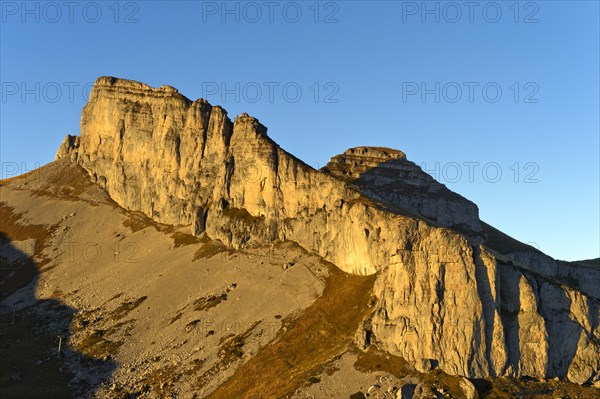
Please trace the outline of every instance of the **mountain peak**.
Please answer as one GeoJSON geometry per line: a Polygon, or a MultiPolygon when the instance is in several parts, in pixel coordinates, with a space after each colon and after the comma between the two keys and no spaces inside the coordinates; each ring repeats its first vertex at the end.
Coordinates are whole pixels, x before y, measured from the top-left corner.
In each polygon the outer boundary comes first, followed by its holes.
{"type": "Polygon", "coordinates": [[[124,91],[131,90],[141,90],[151,92],[178,93],[177,89],[171,86],[167,85],[163,85],[158,88],[154,88],[144,83],[138,81],[114,77],[112,76],[102,76],[97,78],[94,84],[95,87],[111,87],[115,89],[120,89],[124,91]]]}
{"type": "Polygon", "coordinates": [[[140,83],[105,77],[99,79],[81,117],[81,136],[67,136],[56,156],[75,162],[125,210],[140,212],[159,223],[190,228],[193,235],[204,235],[234,249],[267,247],[282,242],[293,242],[313,256],[317,256],[350,274],[377,275],[373,293],[379,302],[357,336],[364,337],[364,346],[376,341],[380,347],[417,365],[435,364],[444,372],[476,378],[494,376],[567,377],[571,382],[584,383],[598,380],[600,346],[591,337],[598,336],[599,269],[558,262],[523,245],[517,248],[510,239],[481,222],[476,205],[441,184],[408,159],[402,151],[380,147],[354,147],[335,157],[318,172],[288,153],[266,136],[266,127],[245,112],[231,121],[223,109],[203,101],[192,102],[171,88],[153,88],[140,83]],[[569,345],[551,345],[566,341],[569,345]]]}
{"type": "Polygon", "coordinates": [[[360,146],[356,147],[350,148],[344,151],[343,155],[348,156],[354,156],[362,158],[372,158],[385,160],[386,159],[405,159],[406,157],[405,153],[399,150],[385,147],[371,146],[360,146]]]}

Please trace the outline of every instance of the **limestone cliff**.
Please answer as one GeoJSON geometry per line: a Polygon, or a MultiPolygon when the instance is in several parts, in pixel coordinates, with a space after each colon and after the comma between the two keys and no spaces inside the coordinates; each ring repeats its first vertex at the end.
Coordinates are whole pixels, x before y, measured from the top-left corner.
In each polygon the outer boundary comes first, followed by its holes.
{"type": "Polygon", "coordinates": [[[335,158],[322,172],[313,169],[280,148],[267,135],[267,130],[258,120],[243,113],[232,122],[221,107],[209,105],[205,100],[190,101],[171,87],[152,88],[140,83],[104,77],[97,79],[82,115],[80,138],[67,137],[56,154],[78,163],[123,208],[142,212],[157,221],[168,224],[189,226],[194,234],[204,233],[234,248],[272,243],[281,240],[291,240],[352,274],[378,274],[374,293],[379,303],[361,331],[372,342],[419,365],[429,363],[451,373],[474,377],[506,375],[542,378],[558,376],[580,383],[599,380],[600,338],[598,300],[579,288],[539,268],[518,264],[518,259],[499,254],[473,203],[448,190],[408,161],[400,151],[377,148],[355,148],[335,158]]]}

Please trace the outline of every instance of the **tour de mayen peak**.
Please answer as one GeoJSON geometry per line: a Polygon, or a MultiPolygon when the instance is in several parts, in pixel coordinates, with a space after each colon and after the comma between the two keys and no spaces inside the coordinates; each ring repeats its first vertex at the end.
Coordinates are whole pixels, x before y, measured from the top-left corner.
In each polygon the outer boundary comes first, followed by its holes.
{"type": "Polygon", "coordinates": [[[318,171],[278,146],[258,119],[244,113],[231,119],[225,110],[202,99],[191,101],[171,86],[151,87],[142,83],[110,77],[99,77],[82,112],[79,136],[67,135],[56,153],[56,160],[29,173],[1,181],[2,255],[0,324],[1,398],[52,398],[75,397],[116,398],[534,398],[598,398],[600,390],[600,260],[558,261],[481,221],[477,205],[433,179],[400,150],[368,146],[349,148],[318,171]]]}

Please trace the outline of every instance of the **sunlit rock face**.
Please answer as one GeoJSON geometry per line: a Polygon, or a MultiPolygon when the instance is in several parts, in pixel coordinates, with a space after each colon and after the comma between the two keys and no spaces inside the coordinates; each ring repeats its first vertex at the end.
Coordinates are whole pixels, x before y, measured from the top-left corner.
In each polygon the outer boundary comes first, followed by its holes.
{"type": "Polygon", "coordinates": [[[224,110],[201,99],[192,102],[169,86],[155,88],[136,82],[104,77],[97,80],[82,114],[80,137],[67,136],[56,156],[78,163],[122,208],[143,213],[162,224],[190,226],[193,235],[204,233],[235,249],[289,239],[352,274],[378,274],[373,294],[378,302],[363,327],[371,342],[416,364],[434,364],[449,373],[473,377],[496,376],[564,377],[578,383],[598,381],[600,365],[599,301],[591,295],[597,292],[598,282],[580,289],[578,277],[571,285],[551,277],[557,276],[532,260],[526,265],[519,264],[527,255],[504,256],[491,249],[496,239],[483,230],[476,205],[441,185],[406,158],[402,151],[373,147],[357,147],[337,156],[320,172],[313,169],[279,147],[267,135],[267,128],[245,113],[231,121],[224,110]]]}
{"type": "Polygon", "coordinates": [[[408,257],[379,277],[376,287],[381,302],[371,321],[372,334],[385,349],[415,362],[425,359],[434,359],[442,369],[452,374],[471,376],[527,376],[535,378],[568,377],[571,381],[579,383],[597,379],[600,362],[598,340],[600,333],[598,326],[599,312],[598,301],[573,288],[558,283],[552,279],[519,266],[507,264],[482,247],[444,247],[443,254],[432,260],[428,253],[417,257],[408,257]]]}

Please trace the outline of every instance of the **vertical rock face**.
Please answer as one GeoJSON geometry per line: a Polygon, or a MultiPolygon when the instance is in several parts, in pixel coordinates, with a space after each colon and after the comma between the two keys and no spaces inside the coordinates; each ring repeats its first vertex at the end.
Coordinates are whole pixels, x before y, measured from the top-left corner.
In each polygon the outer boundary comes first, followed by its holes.
{"type": "Polygon", "coordinates": [[[600,367],[600,356],[598,320],[600,316],[598,301],[547,277],[521,267],[505,264],[484,248],[444,247],[444,253],[433,260],[430,255],[407,256],[397,265],[392,265],[378,279],[376,290],[379,294],[380,304],[371,321],[372,335],[383,348],[416,363],[423,359],[435,359],[441,369],[452,374],[471,376],[527,376],[535,378],[567,377],[575,383],[597,380],[600,367]]]}
{"type": "Polygon", "coordinates": [[[340,265],[343,269],[361,273],[374,273],[382,262],[381,254],[369,254],[366,259],[363,248],[368,241],[361,223],[349,226],[350,231],[360,230],[359,238],[349,239],[339,232],[334,219],[328,219],[329,212],[343,209],[341,213],[355,215],[347,203],[360,197],[359,193],[334,178],[318,172],[281,149],[267,136],[265,127],[255,118],[243,114],[231,122],[223,108],[210,106],[205,100],[190,101],[168,86],[155,89],[140,83],[104,77],[98,79],[91,93],[90,100],[83,111],[77,162],[88,171],[93,181],[104,187],[116,202],[127,209],[142,212],[160,222],[173,225],[191,225],[194,233],[205,231],[211,236],[237,248],[247,245],[267,243],[277,239],[294,239],[340,265]]]}
{"type": "Polygon", "coordinates": [[[218,166],[225,163],[226,152],[218,150],[225,147],[231,135],[232,125],[221,108],[211,106],[205,101],[192,102],[178,93],[175,89],[165,86],[155,89],[140,83],[100,77],[96,82],[81,118],[80,158],[78,162],[89,172],[93,180],[105,188],[116,202],[129,209],[142,212],[159,221],[174,225],[190,224],[195,207],[205,205],[204,201],[210,199],[215,185],[218,166]],[[207,143],[210,148],[207,152],[208,168],[202,168],[202,158],[207,143]],[[200,194],[193,201],[188,194],[193,190],[200,194]],[[211,174],[211,179],[205,179],[205,174],[211,174]]]}
{"type": "Polygon", "coordinates": [[[368,322],[370,339],[378,345],[413,362],[435,364],[447,372],[473,377],[508,375],[540,377],[564,376],[577,383],[598,380],[600,335],[598,300],[533,269],[521,266],[455,231],[465,231],[474,235],[482,230],[476,206],[438,183],[407,160],[401,151],[377,148],[354,148],[335,158],[321,173],[311,168],[273,143],[258,120],[243,113],[232,122],[222,108],[208,104],[205,100],[190,101],[168,85],[155,89],[141,83],[106,77],[98,78],[82,116],[80,138],[67,136],[56,157],[67,157],[82,166],[123,208],[141,212],[161,223],[190,226],[193,234],[205,233],[234,248],[267,244],[277,240],[292,240],[352,274],[378,274],[374,295],[378,298],[378,306],[368,322]]]}

